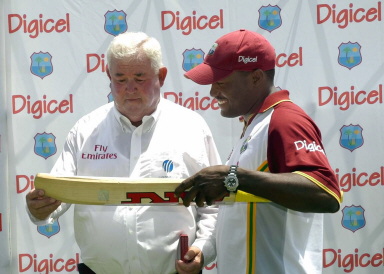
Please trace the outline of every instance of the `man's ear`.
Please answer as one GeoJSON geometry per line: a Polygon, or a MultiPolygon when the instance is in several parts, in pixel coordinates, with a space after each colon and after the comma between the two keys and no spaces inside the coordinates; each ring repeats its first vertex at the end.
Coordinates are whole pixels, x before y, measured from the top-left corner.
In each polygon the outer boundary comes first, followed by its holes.
{"type": "Polygon", "coordinates": [[[111,79],[110,73],[109,70],[108,63],[106,66],[106,72],[109,79],[111,79]]]}
{"type": "Polygon", "coordinates": [[[252,75],[253,83],[255,84],[259,82],[261,80],[266,77],[266,76],[262,70],[261,69],[257,69],[253,71],[252,70],[252,75]]]}
{"type": "Polygon", "coordinates": [[[158,74],[160,85],[160,86],[164,86],[162,85],[164,84],[167,73],[167,68],[165,67],[163,67],[159,69],[159,74],[158,74]]]}

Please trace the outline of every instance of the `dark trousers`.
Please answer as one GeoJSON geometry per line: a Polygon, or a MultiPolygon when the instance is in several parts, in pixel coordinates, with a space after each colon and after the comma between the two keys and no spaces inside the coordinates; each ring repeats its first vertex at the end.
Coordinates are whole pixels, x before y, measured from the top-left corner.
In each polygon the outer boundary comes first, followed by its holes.
{"type": "Polygon", "coordinates": [[[83,263],[81,263],[77,265],[78,269],[78,272],[81,274],[97,274],[94,272],[88,267],[83,263]]]}

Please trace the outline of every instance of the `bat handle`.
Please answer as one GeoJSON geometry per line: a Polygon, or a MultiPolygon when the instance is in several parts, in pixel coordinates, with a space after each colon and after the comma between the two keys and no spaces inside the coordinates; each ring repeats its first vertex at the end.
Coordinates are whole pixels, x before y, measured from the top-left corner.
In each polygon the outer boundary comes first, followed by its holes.
{"type": "Polygon", "coordinates": [[[179,241],[180,247],[180,259],[184,261],[186,263],[190,262],[186,260],[185,261],[184,257],[188,250],[188,235],[186,234],[181,234],[180,237],[179,241]]]}

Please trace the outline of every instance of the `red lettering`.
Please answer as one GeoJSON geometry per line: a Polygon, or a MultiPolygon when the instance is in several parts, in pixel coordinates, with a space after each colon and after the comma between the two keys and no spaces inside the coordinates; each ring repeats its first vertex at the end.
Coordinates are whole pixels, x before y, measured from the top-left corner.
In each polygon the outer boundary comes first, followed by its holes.
{"type": "Polygon", "coordinates": [[[379,252],[373,254],[365,253],[360,253],[358,248],[355,248],[353,253],[343,254],[341,249],[336,250],[332,249],[323,249],[323,268],[331,267],[331,266],[335,267],[342,268],[344,272],[348,273],[353,272],[356,268],[363,267],[363,268],[370,267],[382,267],[384,260],[384,248],[379,252]]]}
{"type": "Polygon", "coordinates": [[[175,103],[190,109],[193,110],[206,110],[210,109],[214,110],[218,110],[219,108],[217,99],[206,96],[202,97],[203,98],[199,97],[199,92],[195,92],[195,97],[189,97],[185,99],[183,99],[183,93],[167,92],[164,93],[164,98],[174,102],[175,103]]]}
{"type": "Polygon", "coordinates": [[[19,273],[25,272],[30,270],[37,273],[44,273],[46,274],[54,272],[71,272],[75,271],[80,261],[80,257],[79,253],[76,253],[74,258],[70,258],[66,260],[62,258],[55,259],[53,254],[49,254],[49,258],[39,260],[37,254],[19,254],[18,265],[19,273]]]}
{"type": "Polygon", "coordinates": [[[106,55],[102,54],[100,56],[97,54],[88,54],[86,55],[87,73],[90,73],[96,70],[100,67],[101,67],[101,71],[104,72],[106,71],[106,66],[104,58],[105,56],[106,55]]]}
{"type": "Polygon", "coordinates": [[[381,104],[383,103],[383,95],[382,84],[379,84],[378,88],[374,90],[369,91],[369,92],[362,90],[355,92],[354,90],[355,86],[351,86],[351,90],[343,92],[339,94],[337,93],[338,88],[336,87],[332,88],[327,86],[318,88],[318,96],[319,106],[323,106],[328,104],[333,100],[333,105],[338,106],[340,110],[348,110],[351,105],[374,104],[378,103],[381,104]]]}
{"type": "Polygon", "coordinates": [[[303,64],[302,51],[302,47],[299,47],[298,53],[292,53],[289,55],[282,53],[276,56],[276,66],[278,67],[282,67],[287,65],[290,67],[296,66],[297,65],[302,66],[303,64]]]}
{"type": "Polygon", "coordinates": [[[14,33],[18,31],[22,28],[24,33],[28,33],[30,38],[37,38],[40,33],[50,33],[55,32],[60,33],[65,31],[70,32],[70,17],[68,13],[66,13],[65,19],[59,19],[56,21],[53,19],[49,18],[45,20],[42,14],[40,14],[38,19],[33,19],[28,21],[26,13],[22,17],[18,14],[8,14],[8,30],[10,34],[14,33]]]}
{"type": "Polygon", "coordinates": [[[323,267],[326,268],[334,264],[337,258],[336,253],[334,249],[324,249],[323,252],[323,267]],[[329,258],[330,255],[331,257],[331,258],[330,262],[327,262],[329,258]]]}
{"type": "Polygon", "coordinates": [[[191,16],[180,17],[180,12],[178,11],[174,12],[170,11],[161,11],[161,26],[162,30],[166,30],[171,28],[175,26],[176,30],[182,30],[182,35],[189,35],[192,31],[197,29],[202,30],[207,28],[211,29],[224,28],[224,14],[222,9],[219,10],[219,15],[213,15],[209,17],[205,15],[197,16],[195,11],[193,11],[191,16]]]}
{"type": "Polygon", "coordinates": [[[33,189],[34,187],[34,176],[32,175],[29,177],[25,175],[16,175],[16,186],[17,194],[18,194],[22,193],[28,189],[33,189]]]}
{"type": "Polygon", "coordinates": [[[25,97],[22,95],[12,95],[12,108],[13,114],[17,114],[25,110],[28,114],[32,114],[33,119],[41,119],[42,115],[47,113],[51,114],[60,113],[66,113],[68,112],[73,113],[74,110],[73,105],[73,96],[74,95],[70,94],[68,100],[65,99],[61,101],[53,100],[47,101],[47,96],[43,94],[43,100],[37,100],[32,103],[30,96],[25,97]]]}
{"type": "Polygon", "coordinates": [[[340,187],[342,191],[346,192],[350,191],[354,187],[361,187],[372,186],[370,187],[379,186],[384,186],[384,167],[380,167],[380,170],[375,172],[369,173],[363,171],[363,172],[356,173],[356,168],[352,168],[351,172],[348,172],[344,174],[340,174],[340,171],[337,167],[335,170],[336,178],[339,183],[340,187]]]}
{"type": "Polygon", "coordinates": [[[367,10],[360,8],[355,9],[352,3],[349,4],[349,8],[345,9],[337,10],[336,3],[331,6],[327,4],[321,4],[317,5],[316,13],[317,17],[317,24],[321,24],[331,20],[332,23],[335,24],[341,29],[348,27],[349,23],[359,23],[365,21],[367,22],[380,21],[382,20],[382,6],[379,0],[376,7],[372,7],[367,10]]]}
{"type": "Polygon", "coordinates": [[[164,199],[155,192],[127,192],[126,194],[126,198],[130,200],[128,201],[122,201],[121,204],[141,204],[143,199],[144,200],[148,200],[152,201],[149,203],[177,203],[179,202],[179,198],[175,197],[174,192],[164,192],[164,199]]]}
{"type": "Polygon", "coordinates": [[[213,263],[213,264],[205,266],[206,271],[207,270],[211,270],[216,268],[217,264],[215,263],[213,263]]]}

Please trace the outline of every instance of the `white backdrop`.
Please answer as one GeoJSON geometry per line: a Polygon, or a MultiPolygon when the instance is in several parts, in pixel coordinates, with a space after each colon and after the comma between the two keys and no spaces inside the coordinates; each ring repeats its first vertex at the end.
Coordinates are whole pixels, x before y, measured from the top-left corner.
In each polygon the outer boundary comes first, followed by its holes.
{"type": "MultiPolygon", "coordinates": [[[[164,97],[193,109],[203,115],[211,127],[223,161],[225,161],[235,139],[240,135],[241,125],[237,119],[223,119],[209,95],[209,86],[199,86],[183,77],[183,73],[201,61],[215,40],[223,34],[242,28],[246,28],[263,34],[276,48],[278,65],[275,84],[290,91],[292,99],[309,113],[322,130],[325,148],[344,192],[344,200],[339,212],[325,217],[323,261],[324,273],[384,273],[384,205],[382,201],[384,181],[384,133],[382,117],[383,105],[384,60],[383,5],[382,1],[305,1],[249,0],[153,1],[129,0],[99,1],[87,0],[39,1],[1,0],[0,46],[0,111],[0,273],[76,273],[75,264],[80,260],[77,247],[73,237],[72,211],[67,213],[51,226],[37,227],[30,222],[25,211],[25,196],[33,184],[34,175],[39,172],[49,172],[60,152],[68,131],[79,117],[110,100],[109,82],[105,72],[105,52],[109,43],[116,34],[126,31],[143,31],[157,38],[163,47],[165,63],[169,70],[165,85],[162,90],[164,97]]],[[[204,272],[215,273],[215,264],[211,264],[204,272]]]]}

